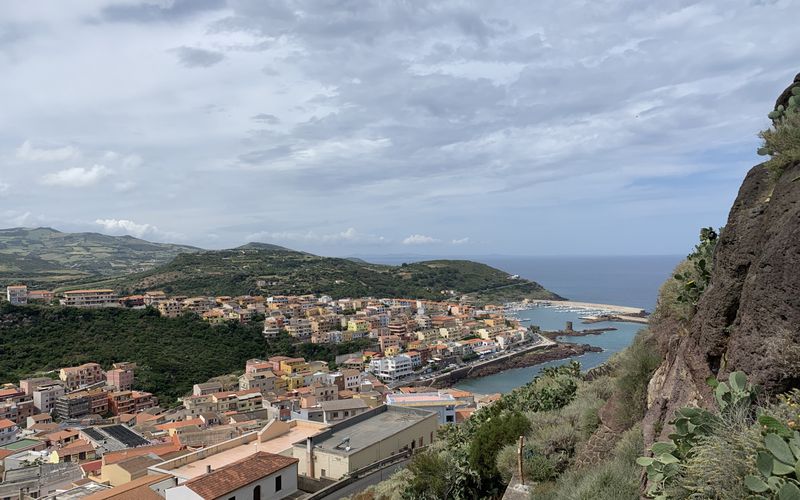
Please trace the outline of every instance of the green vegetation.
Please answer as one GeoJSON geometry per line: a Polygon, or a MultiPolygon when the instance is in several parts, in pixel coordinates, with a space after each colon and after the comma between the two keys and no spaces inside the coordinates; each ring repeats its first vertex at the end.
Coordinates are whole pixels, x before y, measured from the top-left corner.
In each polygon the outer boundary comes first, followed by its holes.
{"type": "Polygon", "coordinates": [[[153,243],[128,236],[117,237],[93,233],[64,233],[48,228],[15,228],[0,230],[0,285],[22,282],[44,288],[100,275],[113,275],[145,270],[167,262],[182,252],[194,252],[197,248],[170,244],[153,243]]]}
{"type": "Polygon", "coordinates": [[[712,227],[702,228],[700,235],[700,240],[693,253],[688,256],[687,260],[690,266],[682,273],[676,273],[673,278],[680,283],[676,299],[679,303],[689,304],[692,308],[696,305],[709,283],[711,275],[714,249],[718,240],[718,234],[712,227]]]}
{"type": "MultiPolygon", "coordinates": [[[[179,254],[172,262],[147,272],[85,283],[80,286],[103,286],[134,293],[158,288],[172,294],[209,295],[267,294],[272,295],[326,294],[335,298],[368,296],[407,297],[441,300],[452,297],[442,291],[453,290],[458,294],[470,294],[507,286],[510,281],[507,273],[483,264],[469,261],[441,260],[391,266],[355,262],[348,259],[322,257],[270,246],[250,244],[240,249],[179,254]]],[[[515,300],[526,298],[559,298],[538,284],[525,280],[514,280],[515,284],[522,287],[508,295],[515,300]]]]}
{"type": "Polygon", "coordinates": [[[792,87],[786,104],[781,104],[768,114],[773,123],[771,127],[759,133],[764,142],[758,151],[759,155],[771,157],[763,164],[768,168],[775,178],[779,177],[787,167],[800,161],[800,85],[792,87]]]}
{"type": "Polygon", "coordinates": [[[616,358],[618,365],[616,383],[617,402],[615,416],[617,420],[623,428],[630,428],[644,416],[647,406],[647,388],[652,375],[661,363],[662,359],[658,352],[654,337],[647,329],[638,334],[629,348],[619,354],[616,358]]]}
{"type": "Polygon", "coordinates": [[[190,392],[192,385],[226,373],[241,372],[247,359],[277,355],[302,356],[309,360],[322,360],[333,362],[336,355],[357,351],[368,346],[369,341],[357,341],[329,346],[307,343],[295,344],[286,336],[267,342],[261,335],[262,324],[242,324],[231,322],[213,328],[194,315],[173,319],[163,318],[154,310],[101,309],[97,310],[27,306],[21,308],[2,303],[0,312],[0,382],[12,382],[35,373],[96,361],[108,369],[113,362],[132,361],[138,363],[136,388],[155,393],[165,404],[174,403],[175,399],[190,392]]]}

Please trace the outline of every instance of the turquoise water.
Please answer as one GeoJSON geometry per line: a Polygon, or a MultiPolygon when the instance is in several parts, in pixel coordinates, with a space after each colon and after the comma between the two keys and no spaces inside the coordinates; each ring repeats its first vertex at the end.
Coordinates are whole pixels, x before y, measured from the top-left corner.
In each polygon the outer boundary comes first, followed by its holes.
{"type": "Polygon", "coordinates": [[[539,365],[522,368],[517,368],[480,378],[463,380],[454,387],[480,394],[505,393],[528,382],[545,367],[562,365],[574,359],[580,362],[584,371],[604,363],[613,354],[626,348],[643,325],[630,323],[606,322],[582,325],[579,318],[587,312],[574,312],[542,307],[518,312],[519,319],[529,319],[532,321],[522,323],[526,326],[533,324],[539,326],[544,330],[552,331],[564,329],[566,321],[573,321],[575,330],[591,328],[616,327],[617,330],[595,335],[558,339],[576,343],[593,345],[603,348],[603,352],[590,352],[578,357],[544,363],[539,365]]]}

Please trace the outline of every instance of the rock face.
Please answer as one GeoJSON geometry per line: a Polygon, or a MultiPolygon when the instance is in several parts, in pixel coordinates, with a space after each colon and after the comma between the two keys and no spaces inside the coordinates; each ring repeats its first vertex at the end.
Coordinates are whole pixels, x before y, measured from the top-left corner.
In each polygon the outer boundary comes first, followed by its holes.
{"type": "MultiPolygon", "coordinates": [[[[697,306],[696,314],[684,329],[663,327],[656,331],[664,348],[665,360],[651,379],[648,392],[649,409],[644,421],[645,442],[649,443],[666,437],[669,432],[667,422],[672,418],[676,409],[688,405],[710,407],[714,397],[704,381],[711,375],[725,380],[731,371],[744,371],[752,380],[772,393],[800,386],[800,164],[786,170],[776,182],[762,165],[754,167],[745,178],[716,248],[710,284],[697,306]]],[[[787,89],[775,105],[784,103],[790,94],[787,89]]],[[[800,83],[800,74],[793,85],[800,83]]]]}

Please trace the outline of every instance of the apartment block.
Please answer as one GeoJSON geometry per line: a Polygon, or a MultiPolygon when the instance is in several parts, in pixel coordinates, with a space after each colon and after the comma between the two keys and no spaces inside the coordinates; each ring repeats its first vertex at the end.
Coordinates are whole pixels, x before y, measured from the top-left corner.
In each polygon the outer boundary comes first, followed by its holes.
{"type": "Polygon", "coordinates": [[[60,383],[55,382],[51,380],[49,384],[39,385],[32,393],[34,408],[40,413],[51,413],[55,410],[56,401],[65,394],[65,387],[60,383]]]}
{"type": "Polygon", "coordinates": [[[129,391],[132,387],[134,380],[134,373],[133,369],[127,368],[116,368],[106,372],[106,378],[107,384],[114,387],[119,391],[129,391]]]}
{"type": "Polygon", "coordinates": [[[8,302],[14,305],[23,305],[27,304],[28,296],[27,286],[23,285],[13,285],[7,287],[6,297],[8,302]]]}
{"type": "Polygon", "coordinates": [[[84,386],[104,381],[105,375],[100,365],[96,363],[87,363],[76,367],[68,367],[62,368],[59,372],[59,379],[63,382],[68,390],[74,390],[84,386]]]}
{"type": "Polygon", "coordinates": [[[63,297],[60,303],[65,306],[91,308],[116,307],[120,307],[119,297],[112,289],[93,289],[91,290],[75,290],[63,292],[63,297]]]}

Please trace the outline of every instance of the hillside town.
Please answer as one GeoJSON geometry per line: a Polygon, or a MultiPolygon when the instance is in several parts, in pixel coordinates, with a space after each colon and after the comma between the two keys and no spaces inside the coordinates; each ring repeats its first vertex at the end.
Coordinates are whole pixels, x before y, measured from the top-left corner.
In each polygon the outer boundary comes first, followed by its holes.
{"type": "Polygon", "coordinates": [[[335,299],[325,296],[175,297],[159,291],[121,298],[111,290],[77,290],[54,294],[15,285],[6,289],[6,301],[17,306],[40,303],[80,308],[152,308],[168,319],[190,313],[215,326],[231,321],[262,323],[265,342],[281,337],[300,343],[338,343],[364,339],[370,348],[337,357],[335,363],[285,356],[248,359],[237,374],[222,374],[210,380],[197,380],[191,391],[171,407],[160,406],[156,395],[137,389],[136,363],[121,359],[108,367],[92,362],[42,373],[2,386],[0,393],[0,460],[3,470],[0,499],[11,498],[275,499],[286,498],[326,498],[351,482],[403,461],[435,440],[438,426],[462,424],[478,408],[497,399],[498,395],[480,396],[453,388],[434,389],[426,383],[436,375],[549,341],[523,326],[500,306],[475,307],[458,303],[392,298],[335,299]]]}

